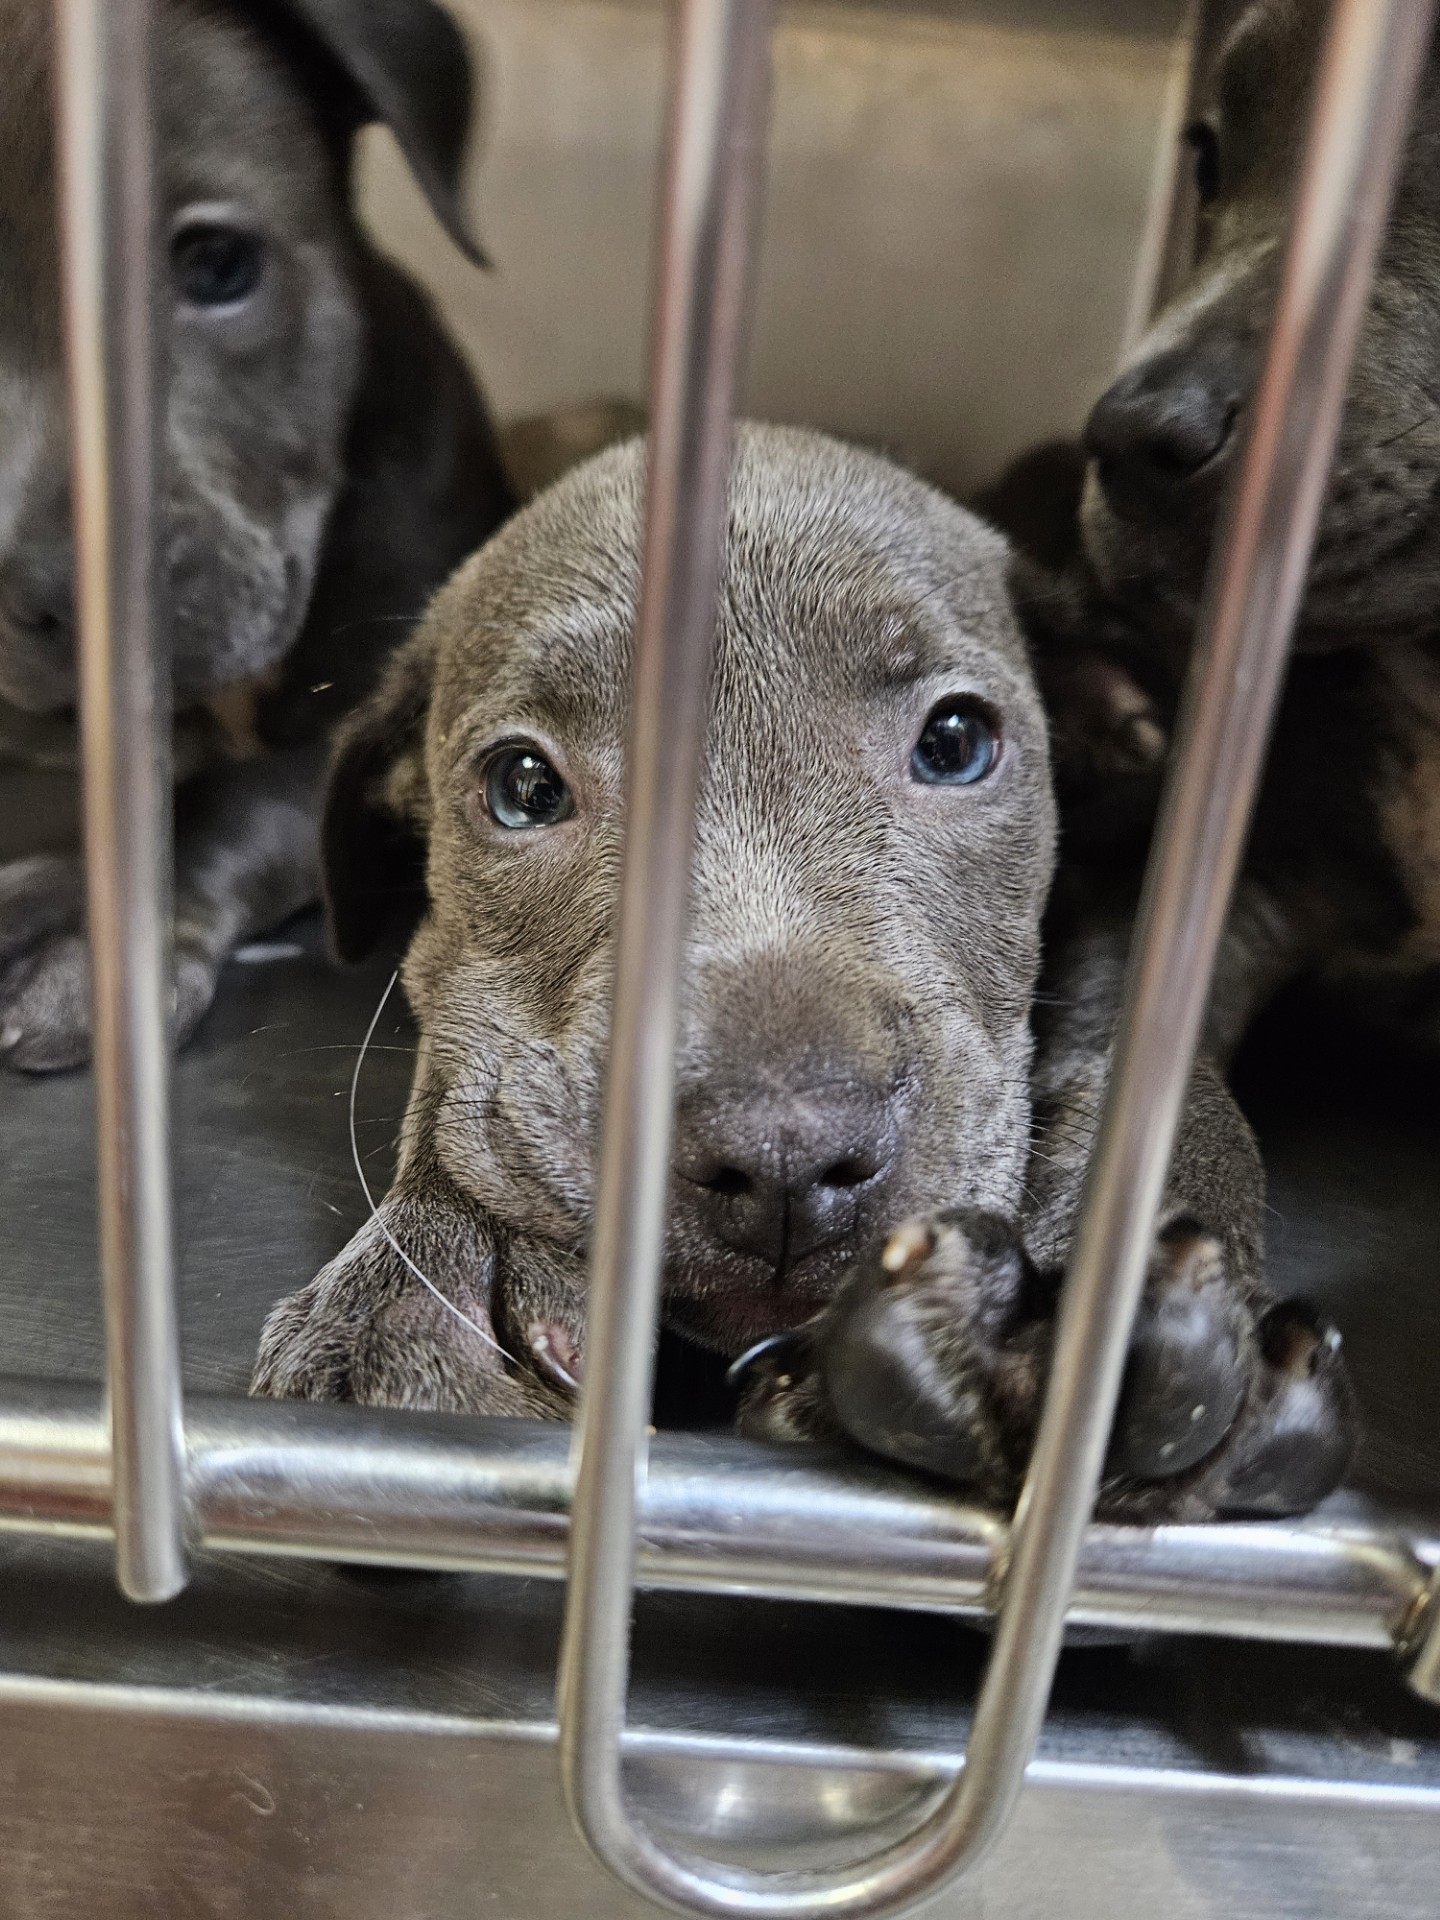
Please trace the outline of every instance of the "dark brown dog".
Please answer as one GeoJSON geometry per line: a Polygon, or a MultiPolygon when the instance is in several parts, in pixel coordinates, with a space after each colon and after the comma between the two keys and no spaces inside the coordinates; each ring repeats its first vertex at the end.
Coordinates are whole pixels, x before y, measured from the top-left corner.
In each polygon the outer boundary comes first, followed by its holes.
{"type": "MultiPolygon", "coordinates": [[[[1427,68],[1356,362],[1276,736],[1217,986],[1211,1036],[1223,1054],[1278,986],[1300,973],[1362,984],[1364,1001],[1435,1027],[1436,971],[1440,958],[1440,416],[1440,44],[1427,68]]],[[[1263,0],[1247,9],[1222,50],[1206,115],[1190,131],[1202,204],[1200,254],[1191,277],[1089,418],[1082,458],[1054,449],[1021,464],[989,502],[1042,565],[1019,576],[1057,743],[1057,776],[1070,847],[1122,863],[1138,851],[1148,830],[1219,499],[1237,457],[1276,284],[1288,202],[1325,10],[1307,0],[1263,0]]]]}

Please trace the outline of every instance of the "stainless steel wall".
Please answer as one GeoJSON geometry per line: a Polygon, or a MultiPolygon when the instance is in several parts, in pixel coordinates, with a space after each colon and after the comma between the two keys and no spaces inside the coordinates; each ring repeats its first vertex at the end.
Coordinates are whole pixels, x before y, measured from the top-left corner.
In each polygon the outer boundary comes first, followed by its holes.
{"type": "MultiPolygon", "coordinates": [[[[884,445],[931,475],[964,489],[984,481],[1025,444],[1076,427],[1113,369],[1145,266],[1147,218],[1165,180],[1184,93],[1186,0],[937,0],[928,5],[793,2],[782,10],[768,207],[749,411],[809,423],[884,445]]],[[[489,69],[484,129],[470,161],[470,204],[499,270],[486,276],[458,261],[381,133],[372,134],[363,172],[365,206],[383,244],[427,280],[506,419],[601,395],[641,400],[667,6],[660,0],[450,0],[473,30],[489,69]]]]}

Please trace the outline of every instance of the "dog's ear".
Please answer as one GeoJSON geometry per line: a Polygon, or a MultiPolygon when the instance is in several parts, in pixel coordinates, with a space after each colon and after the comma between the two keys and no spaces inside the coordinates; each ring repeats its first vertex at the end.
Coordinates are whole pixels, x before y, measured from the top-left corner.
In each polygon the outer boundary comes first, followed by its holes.
{"type": "Polygon", "coordinates": [[[412,930],[425,907],[424,861],[428,801],[423,760],[425,727],[435,651],[423,634],[410,642],[391,660],[376,691],[341,727],[332,753],[322,813],[321,852],[325,902],[333,950],[342,961],[362,960],[389,931],[402,938],[412,930]]]}
{"type": "Polygon", "coordinates": [[[351,127],[381,120],[390,127],[414,175],[447,232],[468,258],[481,266],[490,264],[467,224],[461,200],[461,173],[472,113],[474,76],[467,42],[453,18],[432,0],[281,0],[286,10],[303,25],[342,74],[348,98],[346,116],[351,127]]]}

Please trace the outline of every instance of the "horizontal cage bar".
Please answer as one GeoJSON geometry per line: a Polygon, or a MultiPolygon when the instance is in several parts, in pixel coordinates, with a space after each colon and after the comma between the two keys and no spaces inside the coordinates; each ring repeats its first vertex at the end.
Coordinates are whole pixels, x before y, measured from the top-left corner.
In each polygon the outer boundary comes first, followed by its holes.
{"type": "MultiPolygon", "coordinates": [[[[569,1431],[553,1424],[190,1396],[187,1485],[197,1543],[207,1550],[564,1579],[573,1480],[569,1431]]],[[[729,1436],[657,1435],[639,1501],[637,1579],[641,1587],[981,1616],[993,1608],[1009,1545],[1008,1521],[905,1474],[810,1448],[774,1449],[729,1436]]],[[[1440,1530],[1404,1536],[1359,1516],[1294,1523],[1137,1527],[1093,1525],[1086,1535],[1067,1618],[1074,1625],[1387,1650],[1409,1640],[1440,1557],[1440,1530]]],[[[96,1389],[0,1379],[0,1529],[37,1535],[103,1537],[113,1530],[109,1437],[96,1389]]]]}

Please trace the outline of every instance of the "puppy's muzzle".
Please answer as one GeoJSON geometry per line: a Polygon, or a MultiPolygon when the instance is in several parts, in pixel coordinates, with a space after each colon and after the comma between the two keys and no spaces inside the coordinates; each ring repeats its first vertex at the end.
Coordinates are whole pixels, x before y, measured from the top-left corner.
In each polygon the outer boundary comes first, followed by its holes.
{"type": "Polygon", "coordinates": [[[857,1082],[784,1093],[727,1088],[693,1095],[681,1102],[675,1151],[678,1198],[705,1235],[722,1247],[754,1258],[772,1270],[779,1285],[792,1267],[819,1251],[854,1238],[866,1203],[872,1200],[895,1160],[896,1130],[888,1089],[857,1082]]]}
{"type": "Polygon", "coordinates": [[[1083,443],[1094,461],[1108,505],[1120,519],[1142,523],[1179,520],[1209,502],[1232,443],[1242,400],[1240,370],[1217,341],[1210,352],[1194,346],[1144,359],[1121,376],[1095,405],[1085,428],[1083,443]]]}

